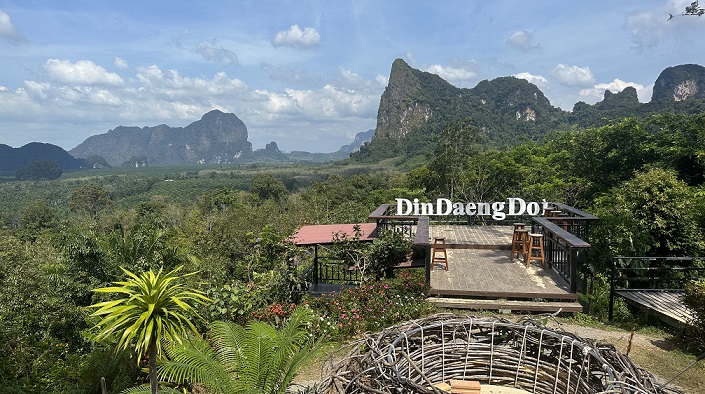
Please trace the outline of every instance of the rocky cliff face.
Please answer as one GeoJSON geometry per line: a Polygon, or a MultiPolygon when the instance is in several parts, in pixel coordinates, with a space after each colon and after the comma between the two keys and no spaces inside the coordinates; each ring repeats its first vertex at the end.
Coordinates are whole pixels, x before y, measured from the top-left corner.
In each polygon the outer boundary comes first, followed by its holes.
{"type": "MultiPolygon", "coordinates": [[[[537,138],[548,130],[567,122],[567,115],[559,109],[552,107],[549,101],[536,86],[526,81],[512,77],[505,77],[479,83],[475,88],[469,89],[456,88],[437,75],[414,69],[402,60],[397,58],[392,65],[388,85],[381,98],[378,112],[376,133],[371,144],[389,143],[407,145],[429,140],[428,136],[437,133],[447,122],[457,119],[471,119],[472,123],[486,131],[489,143],[499,145],[515,139],[519,141],[521,137],[537,138]]],[[[401,150],[413,153],[414,146],[402,146],[401,150]]]]}
{"type": "Polygon", "coordinates": [[[114,165],[122,163],[134,156],[146,156],[150,164],[182,164],[186,163],[217,164],[225,164],[252,154],[252,148],[245,124],[234,114],[214,110],[207,113],[199,120],[185,127],[172,128],[166,125],[151,127],[130,127],[120,126],[103,134],[92,136],[69,152],[75,157],[102,156],[108,162],[114,165]]]}
{"type": "Polygon", "coordinates": [[[655,83],[651,101],[654,102],[676,102],[699,99],[705,99],[705,67],[694,64],[686,64],[667,68],[661,72],[655,83]]]}

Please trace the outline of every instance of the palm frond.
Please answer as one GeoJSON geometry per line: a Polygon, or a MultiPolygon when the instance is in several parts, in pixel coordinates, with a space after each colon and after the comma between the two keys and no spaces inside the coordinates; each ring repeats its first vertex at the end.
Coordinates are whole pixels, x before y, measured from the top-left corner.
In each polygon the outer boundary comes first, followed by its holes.
{"type": "MultiPolygon", "coordinates": [[[[151,394],[150,387],[146,386],[144,387],[137,386],[139,387],[134,387],[123,390],[120,394],[151,394]]],[[[159,389],[160,393],[169,394],[185,394],[178,390],[171,387],[160,386],[159,389]]]]}

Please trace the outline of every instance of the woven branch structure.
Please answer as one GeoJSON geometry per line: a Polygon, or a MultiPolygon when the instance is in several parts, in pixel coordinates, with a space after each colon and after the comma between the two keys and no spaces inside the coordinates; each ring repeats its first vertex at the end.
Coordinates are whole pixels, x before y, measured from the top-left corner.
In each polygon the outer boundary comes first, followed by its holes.
{"type": "Polygon", "coordinates": [[[446,394],[434,385],[454,379],[475,380],[481,383],[516,388],[540,394],[647,393],[682,393],[676,389],[658,387],[650,373],[634,364],[611,345],[583,339],[569,333],[558,332],[545,328],[540,321],[528,319],[517,324],[504,319],[486,319],[458,315],[441,314],[400,324],[373,335],[367,335],[343,348],[330,359],[324,371],[325,378],[319,391],[323,394],[351,394],[364,393],[387,394],[420,393],[446,394]]]}

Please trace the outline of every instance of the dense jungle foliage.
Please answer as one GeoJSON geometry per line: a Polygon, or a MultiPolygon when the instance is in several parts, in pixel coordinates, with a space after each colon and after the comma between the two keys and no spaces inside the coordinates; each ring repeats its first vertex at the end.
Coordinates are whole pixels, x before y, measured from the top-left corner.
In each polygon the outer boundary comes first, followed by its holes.
{"type": "MultiPolygon", "coordinates": [[[[442,130],[431,156],[408,171],[393,160],[376,165],[362,165],[349,161],[317,166],[278,166],[250,165],[244,167],[116,169],[64,172],[58,180],[18,181],[9,177],[0,182],[0,382],[3,393],[99,393],[101,376],[112,394],[146,381],[145,361],[129,349],[115,351],[116,342],[96,337],[89,305],[112,299],[109,295],[92,291],[125,279],[123,268],[132,272],[167,271],[183,266],[183,272],[198,272],[184,278],[184,285],[207,296],[211,302],[196,307],[201,319],[193,319],[196,330],[205,334],[217,320],[245,326],[259,320],[277,326],[304,303],[315,316],[307,326],[314,334],[337,340],[430,312],[424,301],[423,273],[406,272],[386,281],[373,274],[365,286],[331,297],[309,300],[301,292],[301,272],[313,259],[309,252],[286,241],[301,225],[364,222],[377,206],[398,197],[429,199],[439,197],[471,201],[493,201],[515,196],[534,201],[545,199],[569,204],[601,217],[600,224],[591,233],[592,252],[583,274],[604,279],[612,256],[702,256],[705,249],[705,115],[659,115],[644,121],[628,118],[597,128],[556,132],[541,143],[528,141],[508,149],[486,149],[479,130],[466,122],[451,122],[442,130]]],[[[381,261],[399,241],[389,236],[389,245],[372,245],[366,253],[381,261]]],[[[384,272],[384,263],[375,266],[384,272]]]]}

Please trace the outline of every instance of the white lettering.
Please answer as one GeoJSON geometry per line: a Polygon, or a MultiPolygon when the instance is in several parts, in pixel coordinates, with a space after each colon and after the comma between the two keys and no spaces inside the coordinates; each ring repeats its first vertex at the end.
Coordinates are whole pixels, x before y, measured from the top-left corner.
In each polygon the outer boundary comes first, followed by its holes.
{"type": "Polygon", "coordinates": [[[437,201],[436,215],[450,215],[453,207],[452,202],[448,199],[442,198],[438,198],[437,201]],[[446,209],[444,211],[443,207],[445,205],[446,209]]]}
{"type": "Polygon", "coordinates": [[[535,216],[539,214],[540,208],[539,204],[536,202],[531,202],[527,204],[526,209],[528,214],[532,216],[535,216]]]}
{"type": "Polygon", "coordinates": [[[418,216],[446,216],[450,215],[463,216],[490,216],[495,220],[503,220],[510,216],[517,216],[526,215],[537,216],[541,212],[545,212],[549,207],[549,203],[545,198],[538,202],[527,202],[520,198],[507,198],[507,202],[502,201],[490,202],[469,202],[465,203],[457,202],[453,202],[446,198],[437,198],[435,202],[419,202],[418,197],[412,200],[401,198],[396,198],[396,215],[405,216],[409,215],[418,216]],[[508,204],[508,212],[505,211],[508,204]]]}
{"type": "Polygon", "coordinates": [[[477,216],[489,216],[491,213],[491,208],[490,203],[482,202],[477,204],[478,210],[477,216]]]}
{"type": "Polygon", "coordinates": [[[475,203],[471,203],[473,202],[467,204],[465,209],[468,216],[471,216],[476,214],[476,207],[475,203]]]}
{"type": "Polygon", "coordinates": [[[422,216],[434,215],[433,208],[433,204],[429,202],[430,203],[420,203],[421,213],[422,216]]]}
{"type": "Polygon", "coordinates": [[[400,198],[396,198],[397,205],[396,208],[396,215],[403,215],[401,216],[409,215],[411,214],[412,206],[411,201],[407,199],[400,198]]]}
{"type": "Polygon", "coordinates": [[[509,216],[519,216],[523,215],[526,209],[526,203],[523,199],[519,198],[510,198],[508,199],[509,203],[509,216]],[[519,203],[519,209],[517,212],[515,203],[519,203]]]}
{"type": "Polygon", "coordinates": [[[495,202],[493,203],[492,204],[492,218],[495,220],[502,220],[506,218],[506,214],[502,211],[504,211],[505,203],[503,202],[495,202]]]}

